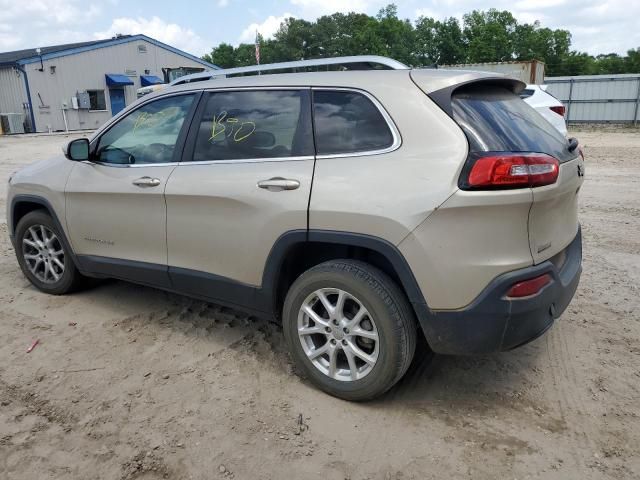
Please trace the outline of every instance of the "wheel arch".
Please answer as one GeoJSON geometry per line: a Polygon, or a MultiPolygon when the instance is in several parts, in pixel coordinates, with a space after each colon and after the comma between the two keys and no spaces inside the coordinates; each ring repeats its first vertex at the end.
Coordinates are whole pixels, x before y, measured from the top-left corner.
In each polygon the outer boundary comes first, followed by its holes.
{"type": "Polygon", "coordinates": [[[71,257],[77,269],[78,263],[76,257],[66,236],[66,232],[61,223],[55,210],[49,201],[45,198],[40,196],[20,194],[12,198],[11,202],[11,206],[9,210],[10,217],[7,223],[10,230],[10,236],[15,249],[17,248],[15,236],[16,228],[20,220],[27,214],[37,210],[42,210],[49,214],[60,234],[62,242],[68,251],[71,252],[71,257]]]}
{"type": "Polygon", "coordinates": [[[266,293],[269,310],[279,317],[287,290],[299,275],[313,266],[326,261],[342,258],[364,260],[388,274],[404,292],[412,306],[417,319],[422,323],[423,309],[416,309],[414,303],[427,305],[423,295],[405,258],[395,246],[382,238],[350,232],[319,230],[297,230],[284,233],[276,242],[267,259],[263,276],[262,290],[266,293]]]}

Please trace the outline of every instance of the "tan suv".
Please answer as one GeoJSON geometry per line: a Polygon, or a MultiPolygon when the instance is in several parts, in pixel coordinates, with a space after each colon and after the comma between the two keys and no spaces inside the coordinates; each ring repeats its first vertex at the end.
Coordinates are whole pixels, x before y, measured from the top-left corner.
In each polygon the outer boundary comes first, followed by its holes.
{"type": "Polygon", "coordinates": [[[581,237],[577,214],[577,196],[583,181],[584,164],[574,139],[568,140],[517,95],[524,85],[515,80],[476,72],[400,69],[339,71],[218,78],[173,86],[140,99],[101,128],[90,138],[70,141],[64,156],[35,164],[13,175],[9,185],[8,222],[19,265],[32,283],[43,292],[63,294],[82,284],[84,277],[112,277],[157,287],[281,320],[292,357],[310,380],[327,393],[350,400],[370,399],[390,389],[404,374],[412,360],[419,334],[437,354],[473,354],[508,350],[528,342],[545,332],[573,298],[581,271],[581,237]]]}

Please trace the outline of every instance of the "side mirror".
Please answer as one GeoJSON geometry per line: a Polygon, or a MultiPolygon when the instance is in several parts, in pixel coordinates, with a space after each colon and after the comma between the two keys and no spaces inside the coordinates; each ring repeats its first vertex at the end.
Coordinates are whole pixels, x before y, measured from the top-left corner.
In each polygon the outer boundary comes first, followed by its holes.
{"type": "Polygon", "coordinates": [[[89,140],[86,138],[82,138],[73,140],[66,145],[63,150],[65,157],[70,160],[77,161],[84,161],[89,159],[89,140]]]}

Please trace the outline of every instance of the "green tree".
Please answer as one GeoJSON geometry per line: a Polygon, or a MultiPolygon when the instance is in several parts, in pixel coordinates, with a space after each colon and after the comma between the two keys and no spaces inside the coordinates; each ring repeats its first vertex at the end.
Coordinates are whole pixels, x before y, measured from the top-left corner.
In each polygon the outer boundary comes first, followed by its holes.
{"type": "Polygon", "coordinates": [[[304,51],[304,58],[311,58],[353,55],[375,53],[378,41],[371,43],[365,39],[367,33],[374,29],[377,23],[375,19],[365,14],[353,13],[346,14],[336,13],[331,15],[320,17],[312,27],[306,40],[304,51]]]}
{"type": "Polygon", "coordinates": [[[236,59],[235,50],[233,46],[225,43],[221,43],[221,44],[214,48],[212,50],[210,54],[205,54],[203,57],[204,60],[208,62],[216,65],[222,68],[230,68],[236,66],[236,59]]]}
{"type": "Polygon", "coordinates": [[[550,54],[541,59],[547,63],[546,69],[549,76],[553,75],[556,67],[563,64],[564,60],[570,55],[571,35],[569,31],[560,29],[552,30],[552,37],[553,47],[550,54]]]}
{"type": "Polygon", "coordinates": [[[397,15],[397,7],[391,4],[380,10],[377,16],[377,35],[379,40],[376,44],[379,50],[378,54],[390,57],[407,64],[412,65],[417,63],[413,52],[413,48],[415,41],[415,32],[410,20],[400,20],[397,15]]]}
{"type": "Polygon", "coordinates": [[[304,52],[305,42],[309,39],[312,28],[312,24],[304,20],[292,18],[286,18],[274,36],[274,40],[278,43],[278,54],[289,60],[299,60],[304,57],[304,52]]]}
{"type": "Polygon", "coordinates": [[[610,74],[627,73],[627,66],[624,58],[615,53],[610,53],[608,54],[603,54],[596,56],[595,63],[595,74],[610,74]]]}
{"type": "Polygon", "coordinates": [[[467,48],[467,63],[484,62],[495,62],[510,61],[514,59],[514,41],[517,22],[514,16],[509,11],[499,11],[495,9],[491,9],[485,12],[476,10],[463,16],[463,31],[467,48]]]}
{"type": "Polygon", "coordinates": [[[556,66],[562,63],[564,58],[569,54],[570,49],[571,37],[569,32],[565,30],[552,30],[548,28],[541,28],[540,23],[537,21],[532,24],[521,24],[517,25],[515,30],[514,53],[516,60],[530,60],[537,59],[545,62],[547,69],[547,75],[552,75],[556,66]]]}
{"type": "Polygon", "coordinates": [[[252,44],[240,44],[235,50],[235,56],[236,66],[243,66],[256,65],[255,50],[255,44],[251,43],[252,44]]]}
{"type": "MultiPolygon", "coordinates": [[[[545,62],[547,76],[589,74],[640,73],[640,48],[630,49],[625,57],[614,53],[595,56],[571,50],[571,33],[567,30],[545,28],[538,22],[520,24],[510,12],[493,9],[482,11],[475,10],[464,15],[462,24],[455,18],[435,19],[421,16],[415,23],[399,18],[396,5],[388,4],[374,17],[360,13],[337,13],[320,17],[314,22],[291,18],[286,18],[272,39],[259,38],[261,51],[261,64],[312,58],[373,54],[392,57],[407,64],[416,66],[520,60],[525,61],[536,59],[545,62]]],[[[222,43],[204,56],[205,60],[225,68],[255,64],[255,45],[251,43],[236,46],[222,43]]]]}
{"type": "Polygon", "coordinates": [[[446,64],[464,63],[466,54],[466,47],[464,42],[463,33],[458,20],[453,17],[449,17],[440,22],[437,28],[437,32],[441,57],[439,63],[446,64]]]}
{"type": "Polygon", "coordinates": [[[583,52],[572,51],[562,59],[562,62],[553,66],[553,75],[589,75],[594,73],[595,69],[595,60],[593,56],[583,52]]]}
{"type": "Polygon", "coordinates": [[[464,62],[466,54],[462,31],[459,23],[457,19],[452,17],[440,21],[427,17],[421,17],[416,21],[415,30],[415,41],[414,52],[419,64],[424,65],[444,65],[460,63],[464,62]]]}
{"type": "Polygon", "coordinates": [[[640,46],[639,48],[628,50],[627,55],[625,58],[626,69],[626,73],[640,73],[640,46]]]}

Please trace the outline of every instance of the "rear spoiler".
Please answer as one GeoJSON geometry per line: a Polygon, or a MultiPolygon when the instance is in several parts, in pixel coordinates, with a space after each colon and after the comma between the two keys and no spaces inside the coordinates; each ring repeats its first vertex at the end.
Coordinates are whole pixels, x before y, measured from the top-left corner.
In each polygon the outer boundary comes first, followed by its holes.
{"type": "Polygon", "coordinates": [[[452,94],[458,89],[470,85],[480,85],[485,84],[504,87],[518,95],[526,86],[526,84],[514,78],[492,72],[487,72],[464,70],[451,70],[441,69],[435,70],[413,69],[410,73],[411,80],[427,95],[450,116],[452,116],[451,99],[452,94]]]}
{"type": "Polygon", "coordinates": [[[451,98],[455,91],[463,87],[470,86],[483,85],[498,86],[503,87],[511,91],[517,95],[527,87],[525,83],[515,79],[507,77],[484,77],[463,82],[434,91],[427,95],[443,110],[451,117],[453,117],[451,98]]]}

